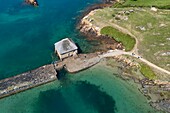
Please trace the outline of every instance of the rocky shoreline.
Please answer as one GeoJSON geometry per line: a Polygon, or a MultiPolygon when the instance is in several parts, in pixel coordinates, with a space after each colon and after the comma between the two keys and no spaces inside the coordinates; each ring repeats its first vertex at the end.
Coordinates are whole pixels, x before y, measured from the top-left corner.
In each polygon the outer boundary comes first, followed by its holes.
{"type": "MultiPolygon", "coordinates": [[[[150,80],[146,78],[143,76],[142,78],[138,78],[134,76],[131,75],[135,73],[129,73],[125,71],[128,71],[124,68],[134,67],[135,66],[138,71],[139,71],[139,65],[135,64],[133,66],[134,62],[129,60],[128,61],[127,63],[127,58],[120,57],[122,56],[117,56],[117,57],[112,58],[116,60],[116,62],[119,62],[124,65],[122,66],[117,66],[121,69],[123,77],[122,75],[121,78],[124,79],[131,79],[135,81],[133,82],[140,84],[141,86],[139,89],[140,92],[148,98],[148,101],[152,107],[156,108],[155,109],[167,112],[170,112],[170,100],[169,96],[170,88],[170,82],[163,81],[159,80],[150,80]]],[[[89,16],[94,14],[96,10],[97,9],[93,9],[86,15],[82,18],[78,25],[78,28],[82,34],[86,35],[88,40],[100,40],[100,42],[103,42],[106,46],[105,45],[105,50],[112,49],[123,49],[123,47],[121,43],[118,43],[115,41],[110,37],[101,35],[100,32],[101,28],[97,27],[92,24],[93,20],[88,18],[89,16]]]]}
{"type": "MultiPolygon", "coordinates": [[[[106,51],[111,49],[115,50],[113,49],[118,49],[122,50],[123,48],[122,44],[117,42],[112,38],[108,36],[101,35],[100,32],[100,28],[93,26],[90,21],[92,20],[87,21],[89,20],[86,20],[86,15],[81,21],[78,26],[77,28],[79,29],[82,34],[82,35],[86,36],[88,40],[95,40],[99,42],[100,42],[101,46],[100,44],[100,48],[103,48],[102,51],[106,51]]],[[[91,11],[90,15],[92,13],[91,11]]]]}
{"type": "Polygon", "coordinates": [[[148,99],[148,103],[154,108],[161,111],[170,112],[170,103],[169,94],[168,94],[170,91],[170,82],[163,81],[159,80],[149,80],[149,79],[144,77],[139,71],[139,67],[140,68],[138,63],[133,61],[129,59],[124,56],[120,55],[121,56],[116,56],[112,58],[107,58],[107,65],[114,69],[118,71],[119,72],[115,72],[117,76],[124,80],[131,80],[138,85],[139,85],[138,90],[148,99]]]}
{"type": "Polygon", "coordinates": [[[77,24],[77,28],[84,37],[85,35],[88,40],[94,40],[99,42],[100,44],[98,48],[98,51],[105,51],[113,49],[114,51],[114,49],[118,49],[122,50],[123,48],[122,44],[115,41],[115,40],[108,36],[101,35],[100,32],[100,28],[95,26],[94,27],[92,23],[91,25],[92,20],[89,20],[87,19],[88,15],[93,15],[93,13],[94,13],[96,9],[101,9],[105,7],[110,7],[118,1],[116,0],[103,0],[103,3],[101,4],[94,5],[90,7],[86,10],[84,12],[80,17],[78,22],[77,24]]]}
{"type": "MultiPolygon", "coordinates": [[[[106,7],[110,7],[114,5],[113,4],[117,2],[119,0],[102,0],[102,3],[98,4],[92,5],[86,9],[84,10],[86,11],[82,11],[84,12],[80,15],[78,20],[80,20],[86,15],[90,13],[92,10],[99,9],[106,7]]],[[[80,21],[77,22],[79,23],[80,21]]]]}

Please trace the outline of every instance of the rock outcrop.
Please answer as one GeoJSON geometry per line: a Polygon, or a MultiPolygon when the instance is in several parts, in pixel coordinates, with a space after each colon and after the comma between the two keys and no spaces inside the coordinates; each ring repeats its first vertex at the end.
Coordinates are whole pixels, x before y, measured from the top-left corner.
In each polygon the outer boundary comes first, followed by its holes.
{"type": "Polygon", "coordinates": [[[24,1],[28,4],[30,4],[34,6],[38,6],[38,4],[37,0],[26,0],[24,1]]]}
{"type": "Polygon", "coordinates": [[[113,49],[118,49],[122,50],[123,49],[123,45],[121,43],[117,42],[111,37],[103,35],[100,32],[101,28],[97,26],[94,24],[93,23],[94,20],[91,18],[89,17],[93,15],[94,15],[96,10],[95,9],[93,10],[89,13],[83,17],[79,23],[78,28],[82,34],[83,33],[89,40],[96,40],[100,41],[101,45],[99,46],[102,46],[103,49],[102,50],[106,51],[111,49],[115,50],[113,49]]]}

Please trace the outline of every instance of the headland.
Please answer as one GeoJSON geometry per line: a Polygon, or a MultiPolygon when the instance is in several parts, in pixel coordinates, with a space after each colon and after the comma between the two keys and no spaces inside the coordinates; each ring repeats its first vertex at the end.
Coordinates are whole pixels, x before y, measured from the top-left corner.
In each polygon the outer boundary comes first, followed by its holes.
{"type": "MultiPolygon", "coordinates": [[[[35,70],[30,71],[16,76],[17,77],[8,78],[0,81],[1,85],[2,92],[0,93],[2,94],[1,98],[33,87],[52,81],[57,79],[56,74],[57,76],[57,71],[58,71],[64,67],[67,71],[72,73],[80,71],[88,68],[96,64],[107,57],[113,58],[116,61],[115,66],[117,66],[121,70],[123,74],[122,78],[130,78],[134,79],[134,81],[141,84],[143,88],[139,89],[148,99],[151,105],[156,108],[160,110],[163,110],[169,112],[170,101],[169,98],[169,94],[170,88],[169,90],[170,85],[168,79],[166,82],[166,75],[169,75],[169,71],[166,70],[157,66],[155,66],[152,62],[150,66],[152,70],[153,69],[159,71],[161,71],[161,75],[163,73],[165,78],[159,79],[152,79],[148,77],[144,76],[144,74],[140,71],[143,67],[139,64],[142,63],[140,62],[148,64],[146,60],[147,59],[142,58],[138,53],[137,49],[133,49],[133,50],[129,52],[121,51],[126,48],[124,47],[123,43],[115,41],[114,46],[113,48],[110,46],[106,49],[112,49],[106,52],[99,52],[88,54],[79,54],[73,57],[66,58],[61,61],[57,61],[52,64],[46,65],[35,70]],[[139,78],[132,75],[137,75],[138,72],[140,72],[140,76],[139,78]],[[113,49],[120,49],[118,51],[113,49]],[[18,84],[15,82],[19,80],[18,84]],[[155,96],[157,98],[152,98],[155,96]]],[[[105,35],[101,34],[101,30],[102,28],[93,24],[94,20],[87,18],[94,14],[96,10],[94,10],[89,13],[89,14],[85,16],[81,22],[83,22],[80,27],[81,31],[88,34],[89,33],[96,36],[96,40],[97,38],[101,39],[107,37],[107,39],[112,40],[111,37],[113,36],[105,35]]],[[[123,28],[118,26],[117,25],[117,29],[121,30],[123,28]]],[[[139,26],[139,29],[143,30],[143,27],[139,26]]],[[[100,25],[104,27],[104,24],[100,24],[100,25]]],[[[133,37],[130,33],[129,35],[133,37]]],[[[137,46],[133,47],[136,48],[137,46]]],[[[122,19],[124,19],[123,16],[122,19]]],[[[114,25],[116,24],[111,24],[114,25]]],[[[112,65],[114,64],[109,64],[112,65]]]]}
{"type": "MultiPolygon", "coordinates": [[[[154,20],[169,15],[169,10],[165,8],[159,9],[159,3],[156,8],[154,7],[148,8],[148,6],[143,6],[138,7],[138,5],[132,7],[125,4],[129,2],[129,0],[123,2],[120,0],[115,6],[102,8],[100,9],[95,9],[91,11],[81,19],[78,26],[79,30],[84,34],[88,36],[90,35],[95,39],[99,40],[106,37],[116,41],[117,46],[113,47],[117,49],[125,50],[123,54],[112,57],[115,61],[111,62],[116,64],[108,64],[114,67],[118,66],[122,73],[121,78],[125,79],[133,79],[137,83],[141,84],[141,88],[138,89],[142,93],[147,97],[150,104],[152,106],[159,110],[170,112],[170,99],[169,94],[170,90],[169,65],[167,61],[170,57],[168,57],[169,46],[167,48],[168,42],[162,43],[163,40],[167,40],[167,36],[164,32],[169,33],[167,30],[170,24],[167,19],[160,21],[164,23],[157,22],[155,26],[153,23],[154,20]],[[132,62],[136,64],[135,66],[128,66],[131,64],[126,61],[132,62]],[[154,28],[160,32],[158,33],[152,33],[154,28]],[[140,16],[148,14],[147,18],[140,16]],[[146,19],[142,21],[139,21],[142,17],[146,19]],[[152,43],[151,46],[147,43],[152,43]],[[159,62],[158,61],[159,59],[163,59],[159,62]],[[155,36],[157,38],[154,42],[155,36]],[[161,52],[163,55],[162,57],[161,52]]],[[[113,52],[109,54],[114,54],[113,52]]],[[[106,56],[111,56],[107,54],[106,56]]]]}

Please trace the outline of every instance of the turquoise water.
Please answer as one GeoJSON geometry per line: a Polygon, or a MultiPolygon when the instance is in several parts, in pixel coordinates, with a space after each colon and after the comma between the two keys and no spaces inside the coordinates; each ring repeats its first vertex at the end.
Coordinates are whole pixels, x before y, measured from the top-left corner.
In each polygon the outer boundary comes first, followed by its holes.
{"type": "Polygon", "coordinates": [[[54,48],[53,44],[63,38],[68,37],[72,38],[75,42],[79,44],[83,52],[90,52],[92,49],[91,44],[83,37],[79,35],[78,31],[76,31],[76,24],[78,16],[81,14],[82,10],[84,10],[89,6],[95,3],[100,2],[100,0],[52,0],[48,1],[44,0],[39,0],[39,7],[35,8],[31,6],[24,4],[23,0],[0,0],[4,4],[0,4],[0,62],[1,60],[0,67],[0,79],[1,79],[15,75],[40,66],[45,64],[50,63],[55,59],[54,52],[54,48]]]}
{"type": "Polygon", "coordinates": [[[57,81],[28,90],[24,92],[8,97],[0,100],[0,104],[1,108],[0,112],[3,113],[158,113],[147,104],[146,98],[140,93],[133,83],[122,80],[114,75],[112,70],[106,66],[100,65],[91,68],[85,71],[75,74],[69,74],[65,73],[61,79],[60,77],[60,81],[57,81]]]}
{"type": "MultiPolygon", "coordinates": [[[[78,16],[80,15],[82,11],[92,4],[100,2],[100,0],[51,0],[47,1],[43,0],[39,0],[39,7],[37,8],[24,4],[22,0],[0,0],[1,4],[0,5],[0,72],[0,79],[6,78],[26,71],[51,62],[57,59],[53,52],[54,50],[53,44],[60,39],[67,37],[71,37],[80,47],[83,52],[90,52],[95,49],[94,42],[88,41],[84,36],[83,38],[75,28],[78,16]]],[[[64,71],[60,72],[60,81],[56,81],[31,89],[6,98],[0,99],[0,113],[153,113],[157,112],[148,105],[146,99],[137,89],[133,83],[121,80],[114,75],[112,69],[106,66],[99,65],[76,74],[69,74],[64,71]]]]}

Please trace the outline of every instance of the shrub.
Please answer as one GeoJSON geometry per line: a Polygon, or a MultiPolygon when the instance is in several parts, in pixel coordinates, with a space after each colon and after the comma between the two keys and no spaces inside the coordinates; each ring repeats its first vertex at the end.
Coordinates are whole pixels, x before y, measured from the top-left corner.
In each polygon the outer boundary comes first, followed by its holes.
{"type": "Polygon", "coordinates": [[[114,28],[110,26],[108,26],[101,29],[101,34],[106,35],[107,35],[114,38],[117,42],[121,42],[125,48],[125,51],[129,51],[132,50],[136,42],[135,39],[130,36],[131,35],[125,34],[114,28]]]}
{"type": "Polygon", "coordinates": [[[140,66],[140,71],[143,75],[149,79],[153,79],[157,76],[155,74],[149,66],[145,64],[142,63],[140,64],[141,68],[140,66]]]}

